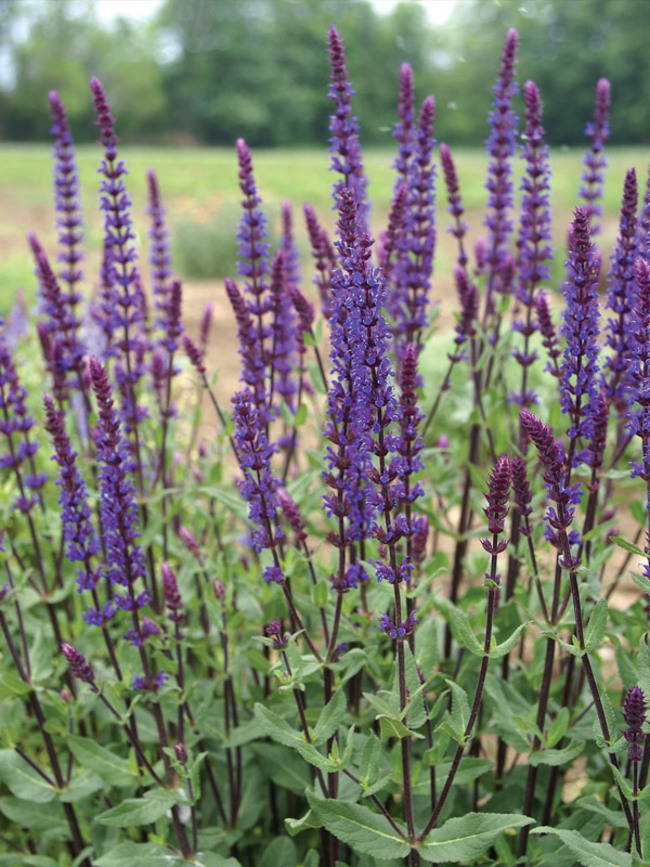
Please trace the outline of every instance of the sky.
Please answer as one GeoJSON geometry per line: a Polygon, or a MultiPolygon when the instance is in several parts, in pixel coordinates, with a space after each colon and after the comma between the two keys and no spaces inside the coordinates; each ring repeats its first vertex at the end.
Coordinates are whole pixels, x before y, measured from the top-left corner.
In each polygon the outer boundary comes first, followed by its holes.
{"type": "MultiPolygon", "coordinates": [[[[163,0],[95,0],[97,10],[99,18],[104,21],[109,21],[119,16],[129,17],[142,20],[150,17],[163,0]]],[[[432,23],[437,24],[443,23],[448,19],[457,0],[416,0],[427,9],[428,16],[432,23]]],[[[370,0],[380,12],[388,12],[397,4],[398,0],[370,0]]]]}

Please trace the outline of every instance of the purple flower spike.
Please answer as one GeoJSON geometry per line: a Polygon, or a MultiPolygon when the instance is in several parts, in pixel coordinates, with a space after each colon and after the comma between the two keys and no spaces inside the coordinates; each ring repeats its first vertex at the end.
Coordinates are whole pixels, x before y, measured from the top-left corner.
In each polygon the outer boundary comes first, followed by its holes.
{"type": "Polygon", "coordinates": [[[625,408],[624,392],[632,355],[634,350],[632,338],[636,304],[636,285],[634,275],[634,263],[638,256],[637,239],[637,219],[638,191],[635,169],[629,169],[626,174],[620,215],[619,232],[616,249],[612,255],[609,275],[606,308],[615,315],[608,319],[606,327],[606,342],[613,354],[605,361],[607,384],[606,398],[620,410],[625,408]]]}
{"type": "Polygon", "coordinates": [[[282,235],[281,248],[284,254],[284,262],[288,283],[298,285],[300,282],[299,251],[295,241],[293,227],[293,218],[290,202],[285,200],[281,204],[282,224],[282,235]]]}
{"type": "MultiPolygon", "coordinates": [[[[574,508],[581,500],[580,485],[566,486],[566,459],[550,428],[545,425],[526,408],[520,410],[520,422],[523,430],[536,447],[540,461],[544,469],[543,477],[547,488],[547,498],[557,506],[550,506],[545,519],[551,531],[567,531],[573,520],[574,508]]],[[[577,561],[565,564],[568,567],[579,565],[577,561]]],[[[579,541],[572,535],[570,541],[579,541]]]]}
{"type": "MultiPolygon", "coordinates": [[[[271,468],[271,459],[274,449],[269,443],[261,415],[255,405],[250,390],[236,392],[232,399],[235,430],[233,437],[237,450],[238,461],[244,478],[240,481],[238,486],[243,497],[248,504],[248,516],[255,526],[251,534],[254,549],[258,552],[265,548],[275,549],[280,540],[285,536],[282,529],[276,525],[276,517],[279,504],[277,491],[278,485],[271,468]]],[[[270,580],[278,580],[273,574],[270,580]]]]}
{"type": "Polygon", "coordinates": [[[403,253],[398,260],[396,271],[396,298],[389,302],[389,310],[397,317],[396,330],[406,341],[419,343],[422,331],[428,325],[427,310],[436,240],[435,219],[435,184],[436,170],[432,157],[434,143],[433,130],[435,103],[433,96],[429,96],[423,101],[415,137],[415,148],[408,176],[409,192],[402,239],[400,243],[403,253]]]}
{"type": "Polygon", "coordinates": [[[520,456],[514,456],[511,461],[512,473],[512,485],[513,497],[516,507],[524,520],[524,527],[519,530],[526,536],[530,534],[526,525],[528,524],[527,520],[532,512],[531,501],[532,503],[532,494],[527,476],[525,462],[520,456]]]}
{"type": "Polygon", "coordinates": [[[597,83],[593,119],[587,124],[585,134],[592,139],[591,147],[583,159],[584,170],[583,175],[583,183],[579,193],[584,202],[589,221],[592,223],[592,232],[595,237],[600,231],[602,226],[592,218],[602,216],[602,206],[601,202],[603,194],[604,172],[607,165],[607,160],[603,153],[605,142],[610,137],[609,118],[610,92],[610,82],[602,77],[597,83]]]}
{"type": "Polygon", "coordinates": [[[554,376],[559,377],[560,375],[558,360],[562,354],[548,304],[548,296],[543,292],[539,292],[534,299],[534,305],[538,320],[539,329],[542,336],[542,344],[547,350],[549,361],[547,368],[554,376]]]}
{"type": "Polygon", "coordinates": [[[125,185],[124,176],[128,173],[123,161],[117,161],[117,138],[114,132],[114,122],[100,80],[93,76],[90,83],[97,120],[101,135],[100,140],[105,149],[105,155],[99,170],[103,177],[100,189],[101,208],[104,212],[105,281],[114,293],[111,300],[116,306],[111,313],[117,317],[113,329],[122,329],[121,350],[128,355],[131,351],[132,331],[138,329],[145,319],[145,300],[137,264],[137,255],[135,247],[135,239],[130,210],[132,204],[125,185]]]}
{"type": "Polygon", "coordinates": [[[562,409],[570,418],[569,437],[575,444],[578,439],[590,440],[593,435],[595,403],[599,390],[598,382],[599,328],[598,283],[600,262],[590,236],[588,212],[584,209],[577,208],[575,213],[570,240],[567,279],[564,289],[566,301],[562,330],[566,345],[561,365],[560,398],[562,409]]]}
{"type": "Polygon", "coordinates": [[[394,623],[387,613],[382,614],[379,621],[379,631],[385,631],[393,640],[402,640],[412,634],[415,628],[415,624],[419,622],[413,610],[408,616],[399,626],[394,623]]]}
{"type": "Polygon", "coordinates": [[[164,332],[167,317],[170,287],[170,280],[172,276],[171,257],[169,246],[169,232],[166,225],[165,216],[165,209],[162,204],[157,177],[152,169],[147,169],[147,176],[149,195],[149,201],[148,212],[151,222],[149,235],[151,242],[150,262],[152,275],[152,283],[156,309],[158,313],[158,323],[164,332]]]}
{"type": "Polygon", "coordinates": [[[189,359],[192,365],[200,376],[206,376],[206,370],[204,362],[204,354],[195,344],[186,333],[183,337],[183,345],[185,352],[189,359]]]}
{"type": "Polygon", "coordinates": [[[175,623],[179,623],[184,619],[183,604],[178,588],[175,574],[167,562],[163,562],[161,569],[163,581],[163,589],[166,606],[168,610],[168,619],[175,623]]]}
{"type": "MultiPolygon", "coordinates": [[[[639,257],[635,263],[634,274],[638,289],[636,326],[634,336],[634,346],[635,350],[629,378],[628,397],[628,429],[632,434],[640,437],[642,442],[642,462],[632,464],[632,477],[640,476],[648,486],[647,508],[650,512],[650,291],[650,264],[643,258],[639,257]]],[[[650,578],[650,563],[646,568],[650,578]]],[[[650,537],[648,543],[650,547],[650,537]]]]}
{"type": "Polygon", "coordinates": [[[253,166],[250,150],[244,139],[240,138],[236,143],[239,170],[238,174],[240,189],[244,197],[241,203],[243,211],[237,235],[239,243],[237,272],[244,280],[244,290],[249,297],[248,306],[251,314],[257,319],[257,337],[262,353],[267,335],[263,322],[263,316],[267,312],[270,302],[267,296],[267,276],[269,272],[269,245],[267,239],[267,220],[261,208],[262,200],[258,193],[253,171],[253,166]]]}
{"type": "Polygon", "coordinates": [[[78,338],[79,321],[75,317],[68,298],[61,290],[59,284],[46,255],[35,234],[30,231],[28,239],[36,264],[36,271],[40,285],[43,311],[47,318],[45,326],[50,335],[55,336],[60,348],[58,371],[64,381],[66,372],[70,370],[79,373],[82,367],[85,348],[78,338]]]}
{"type": "Polygon", "coordinates": [[[314,282],[318,289],[321,302],[321,309],[324,317],[329,320],[330,310],[329,306],[330,302],[331,274],[336,265],[335,254],[326,231],[319,223],[312,207],[308,204],[304,204],[303,209],[313,257],[315,261],[316,275],[314,282]]]}
{"type": "Polygon", "coordinates": [[[59,499],[67,557],[70,561],[84,563],[78,574],[77,581],[78,590],[91,589],[95,587],[101,575],[100,570],[92,569],[91,558],[99,552],[101,547],[91,522],[92,512],[88,502],[86,486],[76,466],[77,453],[72,449],[70,440],[65,429],[63,412],[56,409],[52,400],[48,395],[44,395],[45,415],[45,426],[52,439],[55,452],[53,459],[60,466],[61,474],[58,484],[61,491],[59,499]]]}
{"type": "Polygon", "coordinates": [[[454,225],[448,231],[457,239],[459,249],[457,263],[460,267],[466,267],[468,260],[464,247],[463,239],[469,227],[463,218],[464,210],[455,166],[451,152],[447,144],[442,142],[439,147],[440,157],[447,191],[448,211],[455,221],[454,225]]]}
{"type": "Polygon", "coordinates": [[[643,729],[646,712],[646,704],[643,692],[638,686],[634,686],[627,694],[624,701],[623,716],[625,722],[628,727],[623,733],[625,739],[628,743],[628,758],[633,762],[639,762],[643,756],[643,747],[645,736],[643,729]]]}
{"type": "Polygon", "coordinates": [[[236,284],[229,278],[225,278],[225,288],[235,316],[238,328],[239,352],[242,358],[242,381],[252,390],[258,410],[266,414],[267,396],[265,378],[265,363],[264,350],[250,310],[236,284]]]}
{"type": "Polygon", "coordinates": [[[264,630],[266,635],[272,638],[274,650],[282,650],[287,646],[289,639],[289,634],[287,633],[283,634],[280,620],[276,616],[273,620],[269,621],[264,630]]]}
{"type": "Polygon", "coordinates": [[[136,580],[145,576],[144,554],[137,541],[140,535],[134,483],[131,475],[132,464],[127,445],[120,433],[120,426],[114,407],[109,382],[104,368],[96,358],[90,358],[90,369],[92,386],[96,396],[99,410],[97,445],[97,458],[99,465],[100,511],[108,565],[108,575],[112,584],[118,584],[131,589],[136,580]]]}
{"type": "Polygon", "coordinates": [[[461,313],[456,326],[456,332],[455,343],[458,351],[449,355],[450,361],[458,361],[465,356],[465,350],[460,349],[465,342],[476,334],[476,324],[479,308],[479,299],[477,286],[469,281],[466,270],[457,264],[454,268],[454,277],[457,291],[461,305],[461,313]]]}
{"type": "Polygon", "coordinates": [[[53,123],[51,132],[55,139],[53,154],[55,160],[54,175],[55,207],[57,214],[58,239],[60,248],[59,261],[63,264],[59,273],[60,278],[68,287],[67,300],[74,318],[74,306],[82,299],[76,288],[76,284],[82,280],[83,274],[80,265],[84,258],[81,248],[83,224],[80,211],[78,174],[72,136],[63,103],[58,93],[52,89],[49,94],[53,123]]]}
{"type": "Polygon", "coordinates": [[[331,115],[329,128],[332,135],[330,139],[331,169],[344,177],[333,185],[333,195],[335,207],[339,207],[339,201],[342,190],[347,187],[353,192],[362,226],[366,227],[367,223],[368,207],[366,199],[367,180],[364,173],[359,136],[359,123],[357,117],[352,115],[351,102],[355,92],[350,83],[345,63],[344,44],[333,24],[328,33],[328,53],[330,57],[332,83],[328,94],[335,104],[335,113],[331,115]]]}
{"type": "Polygon", "coordinates": [[[68,665],[73,676],[89,684],[94,692],[99,692],[98,688],[95,683],[95,675],[92,666],[78,650],[64,641],[61,645],[61,651],[68,665]]]}
{"type": "Polygon", "coordinates": [[[398,174],[395,190],[399,188],[401,182],[407,178],[415,143],[414,130],[414,85],[412,67],[407,63],[403,63],[400,68],[399,81],[398,115],[400,119],[396,125],[393,135],[398,140],[398,155],[393,165],[398,174]]]}
{"type": "Polygon", "coordinates": [[[510,459],[506,454],[498,458],[491,475],[487,495],[487,507],[483,509],[488,521],[488,528],[493,537],[482,541],[483,548],[493,555],[500,553],[507,547],[507,540],[501,540],[495,544],[494,537],[503,533],[506,518],[509,511],[508,504],[512,475],[512,468],[510,459]]]}
{"type": "Polygon", "coordinates": [[[488,267],[487,303],[490,310],[492,291],[509,291],[504,272],[508,250],[508,243],[513,227],[509,214],[513,201],[512,163],[516,145],[517,118],[512,108],[512,99],[519,91],[514,79],[516,51],[518,46],[518,32],[511,28],[507,33],[497,82],[493,89],[495,96],[492,110],[488,119],[491,130],[485,150],[491,157],[486,185],[489,194],[487,215],[484,222],[489,232],[489,250],[484,267],[488,267]]]}

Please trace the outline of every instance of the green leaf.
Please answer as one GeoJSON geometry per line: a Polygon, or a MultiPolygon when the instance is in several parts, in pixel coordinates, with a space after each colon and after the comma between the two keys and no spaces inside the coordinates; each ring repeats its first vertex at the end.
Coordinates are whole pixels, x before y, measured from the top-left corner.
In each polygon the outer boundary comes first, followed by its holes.
{"type": "Polygon", "coordinates": [[[268,743],[259,743],[252,746],[253,753],[261,759],[261,765],[277,786],[284,788],[299,795],[303,795],[304,790],[310,785],[309,770],[303,759],[298,754],[288,753],[286,749],[276,744],[268,743]]]}
{"type": "Polygon", "coordinates": [[[260,858],[256,860],[256,867],[277,867],[278,864],[282,867],[298,867],[298,853],[295,845],[292,840],[286,837],[275,837],[264,849],[263,853],[260,858]]]}
{"type": "Polygon", "coordinates": [[[517,642],[523,630],[524,630],[528,624],[524,623],[519,625],[511,635],[503,642],[491,648],[489,652],[490,659],[498,659],[507,655],[517,642]]]}
{"type": "Polygon", "coordinates": [[[113,827],[127,827],[152,823],[163,816],[179,799],[179,794],[159,789],[151,789],[143,798],[131,799],[126,799],[116,806],[95,817],[93,821],[113,827]]]}
{"type": "Polygon", "coordinates": [[[156,843],[147,843],[143,844],[132,842],[123,842],[93,862],[94,867],[181,867],[188,864],[187,860],[174,856],[167,848],[156,843]]]}
{"type": "Polygon", "coordinates": [[[618,546],[628,552],[639,556],[645,560],[647,556],[642,549],[620,536],[611,536],[610,540],[618,546]]]}
{"type": "Polygon", "coordinates": [[[409,854],[411,848],[402,835],[395,830],[384,817],[363,806],[332,799],[320,799],[308,791],[307,796],[312,810],[318,819],[327,830],[358,853],[372,855],[378,860],[403,857],[409,854]]]}
{"type": "Polygon", "coordinates": [[[555,744],[559,742],[567,730],[570,722],[570,716],[568,708],[562,707],[553,721],[549,728],[546,740],[547,747],[552,748],[555,744]]]}
{"type": "Polygon", "coordinates": [[[103,780],[110,785],[121,786],[130,786],[139,778],[132,769],[129,761],[116,755],[111,751],[91,739],[71,735],[66,738],[66,744],[70,749],[76,759],[82,767],[95,773],[103,780]]]}
{"type": "Polygon", "coordinates": [[[58,791],[44,779],[22,758],[14,750],[8,749],[0,750],[0,778],[17,798],[21,798],[34,803],[46,803],[53,800],[58,791]]]}
{"type": "Polygon", "coordinates": [[[34,802],[12,797],[5,797],[0,800],[0,811],[11,821],[25,828],[34,833],[51,832],[58,829],[65,830],[67,826],[62,809],[56,809],[39,810],[34,808],[34,802]]]}
{"type": "Polygon", "coordinates": [[[380,728],[380,732],[382,740],[387,740],[391,738],[404,738],[413,737],[420,738],[424,736],[414,733],[397,718],[382,715],[378,715],[376,718],[379,722],[380,728]]]}
{"type": "Polygon", "coordinates": [[[313,812],[310,808],[306,814],[299,819],[285,818],[284,823],[290,836],[293,837],[300,833],[301,831],[321,827],[321,823],[316,819],[313,812]]]}
{"type": "Polygon", "coordinates": [[[347,707],[347,702],[345,690],[339,689],[328,703],[323,709],[314,730],[313,738],[313,742],[317,745],[324,742],[336,732],[346,713],[347,707]]]}
{"type": "Polygon", "coordinates": [[[13,695],[24,695],[28,693],[32,690],[32,686],[24,681],[17,675],[11,671],[6,671],[0,679],[0,701],[3,701],[7,698],[13,695]]]}
{"type": "Polygon", "coordinates": [[[531,752],[527,758],[528,763],[534,766],[544,765],[551,766],[560,766],[571,761],[581,755],[584,751],[585,742],[580,740],[572,740],[567,746],[561,749],[546,749],[531,752]]]}
{"type": "Polygon", "coordinates": [[[634,582],[646,593],[650,594],[650,579],[643,575],[635,572],[630,572],[631,576],[634,582]]]}
{"type": "Polygon", "coordinates": [[[470,813],[465,816],[448,820],[441,828],[433,830],[418,849],[421,858],[427,861],[441,863],[470,861],[481,856],[492,844],[495,839],[504,831],[532,824],[534,820],[528,817],[515,814],[483,813],[470,813]]]}
{"type": "Polygon", "coordinates": [[[621,852],[608,843],[597,843],[587,839],[577,831],[558,829],[546,826],[541,826],[531,830],[531,834],[548,834],[558,837],[576,857],[578,863],[584,867],[632,867],[632,857],[629,853],[621,852]]]}
{"type": "Polygon", "coordinates": [[[475,655],[480,656],[484,656],[484,649],[476,637],[466,613],[446,600],[442,599],[436,599],[436,607],[440,608],[448,617],[453,635],[457,642],[475,655]]]}
{"type": "Polygon", "coordinates": [[[595,649],[600,643],[605,632],[607,623],[608,613],[607,600],[603,597],[601,597],[592,613],[588,623],[585,635],[585,650],[589,652],[595,649]]]}
{"type": "Polygon", "coordinates": [[[306,743],[299,732],[295,730],[283,719],[260,703],[256,703],[254,707],[255,718],[257,719],[263,732],[274,740],[283,745],[295,749],[300,745],[306,743]]]}

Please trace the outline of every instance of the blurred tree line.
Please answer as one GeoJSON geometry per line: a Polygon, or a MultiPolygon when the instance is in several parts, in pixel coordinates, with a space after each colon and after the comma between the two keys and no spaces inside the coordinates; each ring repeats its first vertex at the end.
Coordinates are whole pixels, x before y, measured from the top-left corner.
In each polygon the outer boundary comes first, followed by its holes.
{"type": "Polygon", "coordinates": [[[99,20],[92,0],[0,0],[0,140],[43,140],[49,128],[47,92],[54,87],[62,94],[78,142],[96,138],[87,81],[93,73],[102,79],[119,118],[119,133],[130,141],[229,144],[242,134],[253,146],[323,145],[331,105],[324,97],[329,83],[325,39],[329,23],[335,23],[347,44],[349,69],[358,94],[354,107],[361,118],[364,144],[389,144],[394,121],[399,66],[406,58],[414,69],[418,97],[434,93],[437,99],[436,137],[447,142],[476,145],[486,138],[485,122],[505,31],[515,25],[521,36],[519,80],[534,79],[540,87],[547,107],[545,123],[550,143],[579,144],[591,113],[595,83],[603,75],[612,81],[612,126],[616,143],[647,142],[650,137],[650,0],[459,0],[448,23],[434,28],[422,3],[404,1],[387,14],[379,14],[369,0],[164,0],[157,14],[145,24],[124,18],[108,23],[99,20]]]}

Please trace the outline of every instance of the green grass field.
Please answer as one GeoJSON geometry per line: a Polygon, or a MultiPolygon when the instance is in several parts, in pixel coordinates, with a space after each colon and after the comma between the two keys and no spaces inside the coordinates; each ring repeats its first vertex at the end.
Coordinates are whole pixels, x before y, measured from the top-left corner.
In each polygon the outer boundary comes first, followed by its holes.
{"type": "MultiPolygon", "coordinates": [[[[159,148],[123,147],[120,152],[129,167],[128,184],[141,243],[146,244],[146,168],[153,167],[157,172],[173,237],[180,237],[184,246],[194,237],[197,256],[207,244],[229,244],[224,253],[230,258],[238,215],[237,165],[234,149],[159,148]]],[[[49,252],[54,253],[55,241],[50,148],[45,145],[0,145],[0,310],[8,310],[17,290],[22,287],[30,298],[34,291],[34,279],[24,234],[31,228],[38,233],[49,252]]],[[[308,255],[300,210],[303,202],[311,202],[323,222],[332,225],[328,155],[325,150],[254,151],[253,155],[256,178],[268,212],[272,233],[277,230],[281,201],[286,198],[294,205],[298,239],[308,255]]],[[[88,254],[87,271],[92,283],[101,250],[102,222],[97,208],[99,179],[97,172],[101,151],[98,146],[80,146],[78,155],[88,254]]],[[[558,241],[562,244],[580,183],[582,150],[563,149],[552,152],[554,232],[558,241]]],[[[636,166],[643,187],[648,156],[642,149],[613,148],[608,151],[609,164],[605,194],[605,231],[603,239],[606,256],[615,237],[623,179],[627,167],[636,166]]],[[[462,149],[454,153],[469,224],[476,235],[480,232],[486,196],[484,186],[487,158],[481,150],[462,149]]],[[[384,224],[394,178],[391,166],[394,155],[391,151],[369,151],[364,155],[373,203],[373,230],[378,231],[384,224]]],[[[441,280],[448,280],[454,252],[444,231],[449,225],[442,179],[438,179],[440,255],[435,268],[441,280]]],[[[181,262],[196,254],[191,249],[184,252],[177,247],[181,262]]],[[[562,253],[556,267],[556,276],[561,275],[562,253]]]]}

